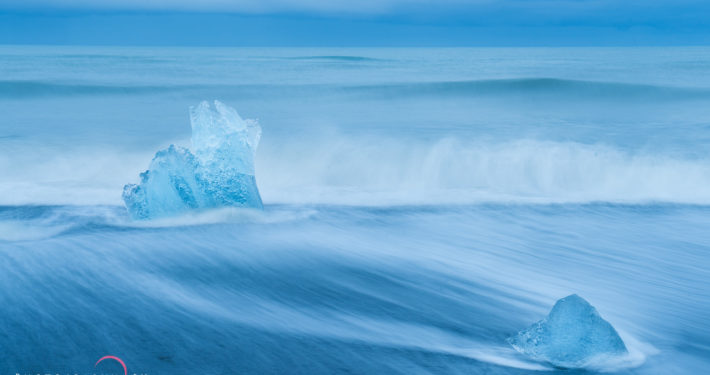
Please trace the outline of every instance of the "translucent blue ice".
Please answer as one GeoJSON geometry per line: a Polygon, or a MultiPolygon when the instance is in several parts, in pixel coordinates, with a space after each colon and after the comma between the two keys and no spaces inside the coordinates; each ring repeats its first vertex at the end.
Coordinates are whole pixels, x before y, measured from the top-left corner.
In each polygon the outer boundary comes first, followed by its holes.
{"type": "Polygon", "coordinates": [[[140,174],[141,181],[138,185],[130,184],[124,186],[123,198],[130,215],[135,219],[148,219],[175,215],[198,209],[232,206],[255,208],[262,208],[262,202],[256,185],[254,166],[254,157],[261,133],[260,127],[256,121],[242,119],[235,110],[218,101],[214,101],[214,109],[206,101],[189,109],[192,128],[191,150],[172,145],[168,148],[157,152],[150,165],[148,170],[140,174]]]}
{"type": "Polygon", "coordinates": [[[574,294],[557,301],[547,317],[508,339],[509,343],[518,351],[536,360],[547,362],[557,367],[570,368],[578,368],[585,367],[597,361],[619,356],[627,353],[626,346],[612,325],[601,317],[595,308],[582,298],[574,294]]]}

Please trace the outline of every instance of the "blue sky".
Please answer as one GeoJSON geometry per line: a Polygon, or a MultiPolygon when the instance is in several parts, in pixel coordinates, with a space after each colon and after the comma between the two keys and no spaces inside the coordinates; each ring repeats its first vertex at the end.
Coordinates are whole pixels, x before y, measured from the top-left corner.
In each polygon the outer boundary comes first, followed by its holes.
{"type": "Polygon", "coordinates": [[[0,0],[0,44],[174,45],[237,46],[408,46],[631,45],[710,45],[710,1],[690,0],[432,0],[0,0]]]}

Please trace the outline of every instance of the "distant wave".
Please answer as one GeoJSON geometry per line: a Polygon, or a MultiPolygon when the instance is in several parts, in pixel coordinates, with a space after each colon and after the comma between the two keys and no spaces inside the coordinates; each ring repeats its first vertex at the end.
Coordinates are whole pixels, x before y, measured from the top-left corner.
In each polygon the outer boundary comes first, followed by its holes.
{"type": "Polygon", "coordinates": [[[568,98],[575,97],[620,98],[620,97],[635,98],[657,97],[687,99],[692,98],[710,98],[710,89],[700,88],[662,86],[617,82],[604,82],[547,78],[518,78],[514,79],[488,79],[482,80],[438,82],[418,82],[351,87],[350,89],[358,92],[390,96],[413,95],[486,96],[521,95],[563,95],[568,98]]]}
{"type": "Polygon", "coordinates": [[[686,100],[691,99],[710,99],[710,88],[678,87],[615,82],[603,82],[559,79],[553,78],[521,78],[519,79],[494,79],[463,81],[448,81],[389,83],[366,85],[304,84],[222,84],[144,85],[73,83],[64,83],[40,81],[18,81],[10,80],[0,81],[0,98],[25,98],[49,96],[118,95],[160,94],[177,92],[226,97],[242,96],[267,95],[273,97],[341,95],[353,95],[391,99],[389,98],[420,96],[445,97],[547,97],[569,99],[609,99],[613,100],[636,99],[686,100]]]}
{"type": "Polygon", "coordinates": [[[306,56],[288,57],[285,59],[294,60],[328,60],[332,61],[353,62],[379,61],[383,61],[381,59],[359,56],[334,55],[333,55],[324,55],[320,56],[306,56]]]}
{"type": "Polygon", "coordinates": [[[224,97],[257,95],[286,96],[309,94],[318,95],[327,92],[332,92],[335,87],[324,85],[287,85],[265,84],[193,84],[161,85],[72,83],[19,80],[0,81],[0,99],[24,99],[42,97],[63,97],[109,95],[141,95],[178,93],[213,96],[217,94],[224,97]]]}
{"type": "Polygon", "coordinates": [[[141,86],[119,85],[81,84],[73,83],[69,84],[38,81],[9,81],[0,81],[0,98],[22,98],[48,96],[105,95],[122,95],[141,94],[162,93],[172,91],[189,89],[189,87],[181,86],[141,86]]]}

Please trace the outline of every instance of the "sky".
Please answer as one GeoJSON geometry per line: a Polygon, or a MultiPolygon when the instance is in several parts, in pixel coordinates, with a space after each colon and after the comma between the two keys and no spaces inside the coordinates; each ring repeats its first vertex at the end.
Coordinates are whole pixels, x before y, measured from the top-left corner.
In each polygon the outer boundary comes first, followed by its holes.
{"type": "Polygon", "coordinates": [[[595,45],[608,46],[625,45],[710,45],[710,1],[706,0],[325,0],[0,0],[0,44],[125,45],[208,46],[544,46],[595,45]]]}

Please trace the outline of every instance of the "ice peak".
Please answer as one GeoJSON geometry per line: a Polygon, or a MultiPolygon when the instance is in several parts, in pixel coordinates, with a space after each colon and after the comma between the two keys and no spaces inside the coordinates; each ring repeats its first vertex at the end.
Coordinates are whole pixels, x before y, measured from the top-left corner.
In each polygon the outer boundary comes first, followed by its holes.
{"type": "Polygon", "coordinates": [[[535,323],[507,340],[518,351],[536,360],[548,362],[555,366],[567,368],[577,368],[584,367],[597,360],[627,354],[627,348],[612,325],[601,317],[596,309],[584,299],[575,293],[557,301],[547,317],[535,323]]]}
{"type": "Polygon", "coordinates": [[[140,185],[129,184],[124,187],[123,198],[130,215],[136,219],[146,219],[179,214],[189,210],[229,206],[261,208],[262,202],[255,182],[254,158],[261,132],[260,127],[256,121],[243,120],[234,109],[227,106],[218,101],[214,101],[214,109],[205,100],[197,106],[189,108],[192,127],[192,149],[189,150],[171,145],[168,149],[157,152],[150,165],[149,170],[141,174],[140,185]]]}

